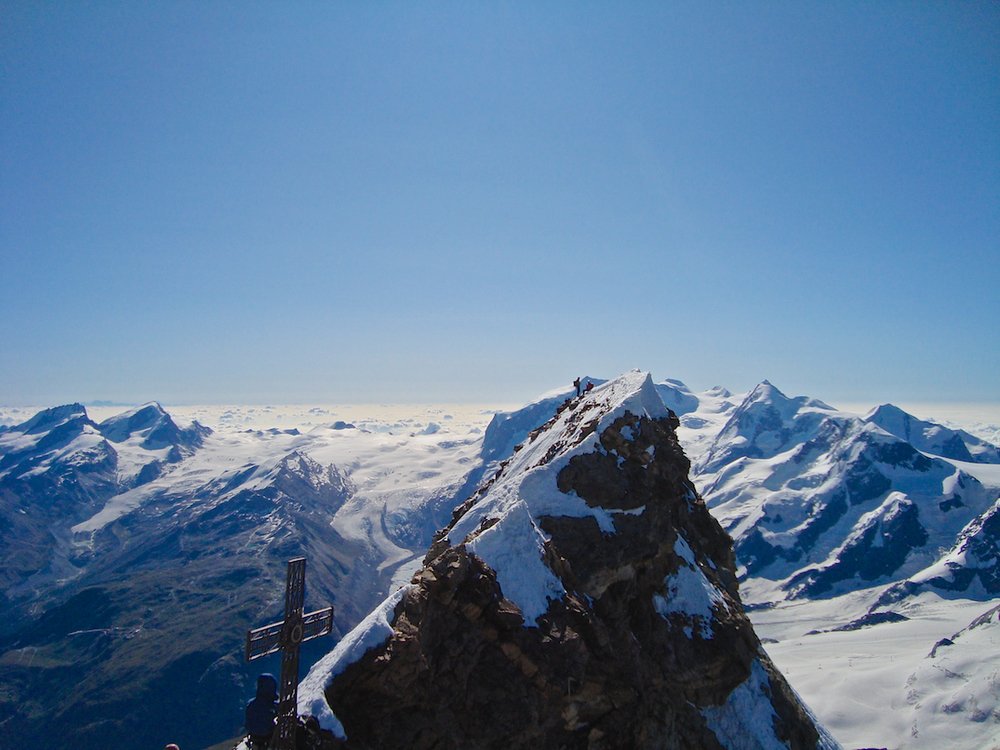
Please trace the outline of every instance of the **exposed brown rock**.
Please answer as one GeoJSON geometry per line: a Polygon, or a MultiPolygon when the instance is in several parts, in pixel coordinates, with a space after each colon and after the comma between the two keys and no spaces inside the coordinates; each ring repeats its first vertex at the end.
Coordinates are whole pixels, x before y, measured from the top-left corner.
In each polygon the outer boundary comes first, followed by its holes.
{"type": "MultiPolygon", "coordinates": [[[[536,622],[525,623],[520,609],[503,595],[496,573],[462,544],[441,534],[394,613],[392,637],[342,672],[327,689],[327,700],[344,726],[348,748],[476,749],[499,748],[723,748],[702,710],[723,704],[750,675],[755,662],[766,672],[773,722],[774,734],[792,748],[815,748],[819,735],[813,721],[764,653],[740,604],[730,539],[709,513],[687,476],[689,464],[675,438],[676,416],[653,418],[626,413],[602,430],[599,449],[573,456],[557,475],[558,489],[579,496],[591,507],[623,512],[614,513],[615,533],[603,533],[594,517],[542,516],[535,520],[548,536],[543,558],[567,590],[536,622]],[[668,601],[672,593],[666,581],[688,564],[677,550],[689,547],[697,569],[688,568],[688,576],[703,575],[717,597],[708,622],[680,611],[658,611],[653,597],[668,601]]],[[[576,424],[540,458],[540,465],[553,460],[594,431],[601,413],[583,404],[572,407],[576,424]]],[[[482,496],[482,492],[456,514],[456,521],[482,496]]]]}

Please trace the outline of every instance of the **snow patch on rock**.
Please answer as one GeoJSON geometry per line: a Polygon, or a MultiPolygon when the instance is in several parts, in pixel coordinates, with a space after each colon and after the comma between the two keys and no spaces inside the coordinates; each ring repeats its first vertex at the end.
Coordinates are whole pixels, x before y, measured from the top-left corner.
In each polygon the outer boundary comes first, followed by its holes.
{"type": "Polygon", "coordinates": [[[339,674],[351,664],[359,660],[367,651],[384,643],[393,633],[390,620],[396,607],[410,587],[404,586],[390,595],[356,627],[342,639],[333,650],[314,665],[299,685],[297,706],[299,715],[311,715],[317,718],[323,728],[331,731],[342,739],[346,737],[341,723],[329,706],[324,695],[325,687],[339,674]]]}
{"type": "Polygon", "coordinates": [[[561,581],[544,562],[546,536],[535,523],[524,502],[518,502],[493,525],[478,535],[467,545],[467,549],[481,559],[495,571],[498,582],[505,598],[517,605],[523,614],[526,626],[530,626],[547,611],[550,601],[562,598],[566,592],[561,581]]]}
{"type": "Polygon", "coordinates": [[[675,553],[684,561],[677,571],[664,581],[667,595],[654,595],[653,600],[654,606],[658,614],[669,621],[670,615],[679,614],[690,622],[686,630],[690,635],[696,627],[699,634],[704,639],[712,638],[713,607],[725,607],[725,600],[722,594],[708,579],[698,566],[693,552],[684,538],[678,535],[674,548],[675,553]]]}

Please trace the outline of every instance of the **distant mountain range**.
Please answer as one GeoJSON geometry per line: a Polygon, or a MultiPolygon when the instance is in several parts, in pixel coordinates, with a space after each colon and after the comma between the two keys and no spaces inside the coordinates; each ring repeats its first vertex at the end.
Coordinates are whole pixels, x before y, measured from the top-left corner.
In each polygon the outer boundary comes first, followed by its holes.
{"type": "Polygon", "coordinates": [[[356,493],[352,481],[333,465],[323,465],[290,445],[292,434],[233,441],[196,424],[182,429],[155,403],[95,424],[79,404],[51,409],[0,434],[0,509],[4,591],[0,606],[0,678],[7,687],[0,700],[5,730],[28,746],[44,747],[54,732],[79,748],[162,746],[171,738],[184,746],[202,746],[236,732],[249,673],[239,653],[244,630],[281,618],[285,560],[306,554],[310,600],[338,605],[338,623],[357,621],[379,594],[383,557],[359,540],[346,539],[330,526],[334,516],[356,493]]]}
{"type": "Polygon", "coordinates": [[[734,411],[695,469],[714,513],[734,537],[738,557],[755,583],[775,582],[774,596],[809,597],[830,596],[903,578],[935,562],[943,549],[951,548],[962,528],[992,507],[994,497],[975,478],[941,458],[930,457],[871,421],[838,411],[820,401],[803,397],[789,398],[767,381],[756,387],[734,411]]]}
{"type": "MultiPolygon", "coordinates": [[[[336,605],[334,640],[312,642],[303,663],[310,663],[416,572],[437,530],[451,524],[452,512],[494,479],[566,402],[569,390],[494,417],[483,434],[458,436],[443,430],[391,436],[333,423],[310,430],[213,431],[196,423],[181,426],[155,402],[95,423],[79,403],[43,410],[25,422],[0,429],[0,653],[0,720],[7,736],[40,748],[55,734],[77,748],[128,748],[177,742],[183,747],[201,747],[237,733],[253,675],[239,657],[244,629],[280,618],[285,560],[300,554],[308,557],[308,606],[336,605]]],[[[679,418],[678,437],[692,463],[691,476],[714,516],[734,539],[742,599],[752,607],[824,599],[872,588],[871,613],[894,612],[909,598],[926,594],[989,601],[998,597],[998,486],[977,480],[974,467],[1000,462],[998,447],[884,405],[866,417],[841,412],[813,398],[789,398],[766,380],[744,397],[720,387],[695,394],[678,380],[655,383],[651,391],[679,418]]]]}

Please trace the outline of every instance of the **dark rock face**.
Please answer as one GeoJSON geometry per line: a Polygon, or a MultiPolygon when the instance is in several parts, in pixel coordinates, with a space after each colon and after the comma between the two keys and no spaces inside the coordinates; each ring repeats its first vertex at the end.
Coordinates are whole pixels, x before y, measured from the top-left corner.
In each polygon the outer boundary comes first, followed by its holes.
{"type": "Polygon", "coordinates": [[[857,577],[865,581],[872,581],[891,574],[901,566],[910,550],[925,545],[929,536],[920,522],[918,508],[913,502],[904,501],[879,524],[871,524],[846,544],[841,553],[833,563],[820,569],[808,569],[792,577],[788,587],[797,595],[820,596],[828,592],[835,583],[857,577]]]}
{"type": "Polygon", "coordinates": [[[932,565],[906,580],[893,585],[882,594],[872,609],[895,603],[906,597],[930,589],[944,595],[957,594],[970,598],[991,599],[1000,594],[1000,499],[992,507],[968,524],[959,535],[953,548],[932,565]]]}
{"type": "MultiPolygon", "coordinates": [[[[796,748],[832,746],[762,650],[739,600],[731,541],[706,508],[687,477],[689,465],[676,440],[677,416],[642,416],[626,411],[601,429],[592,450],[565,451],[568,446],[584,444],[600,414],[588,414],[586,399],[574,403],[524,446],[541,457],[531,468],[564,462],[556,477],[558,491],[614,518],[611,533],[594,516],[538,514],[531,521],[545,533],[540,556],[566,593],[549,599],[546,611],[532,621],[503,591],[496,571],[472,551],[475,537],[505,520],[485,519],[462,543],[442,532],[393,614],[391,636],[340,672],[327,689],[326,698],[344,727],[349,748],[690,748],[757,747],[763,731],[770,743],[796,748]],[[767,706],[765,722],[742,715],[736,695],[767,706]],[[530,444],[548,430],[569,429],[576,424],[576,435],[530,444]]],[[[456,523],[475,501],[456,511],[456,523]]]]}

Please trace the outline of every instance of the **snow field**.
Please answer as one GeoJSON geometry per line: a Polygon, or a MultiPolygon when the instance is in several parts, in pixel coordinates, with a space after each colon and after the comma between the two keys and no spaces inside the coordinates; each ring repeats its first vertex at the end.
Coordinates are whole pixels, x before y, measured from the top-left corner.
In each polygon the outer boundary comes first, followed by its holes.
{"type": "MultiPolygon", "coordinates": [[[[927,657],[935,643],[958,632],[991,606],[988,602],[965,600],[944,600],[931,592],[895,608],[909,621],[875,625],[852,631],[812,633],[842,625],[864,614],[882,589],[874,589],[825,600],[802,601],[750,612],[752,622],[772,660],[821,721],[844,747],[933,748],[985,748],[990,732],[1000,732],[1000,724],[977,724],[972,730],[962,731],[966,722],[948,722],[949,731],[956,733],[950,743],[934,744],[930,735],[913,736],[914,707],[907,699],[909,677],[927,664],[927,657]]],[[[979,654],[989,669],[997,670],[996,650],[979,654]]]]}

